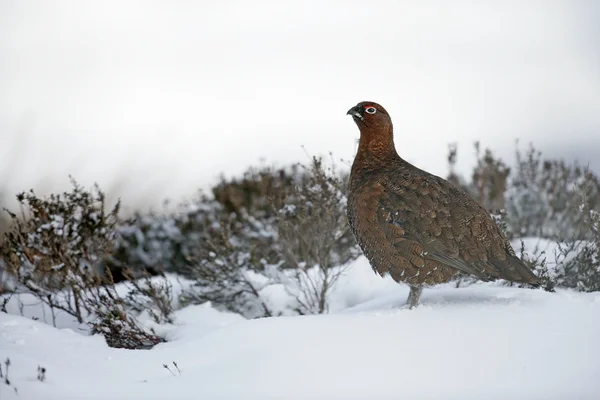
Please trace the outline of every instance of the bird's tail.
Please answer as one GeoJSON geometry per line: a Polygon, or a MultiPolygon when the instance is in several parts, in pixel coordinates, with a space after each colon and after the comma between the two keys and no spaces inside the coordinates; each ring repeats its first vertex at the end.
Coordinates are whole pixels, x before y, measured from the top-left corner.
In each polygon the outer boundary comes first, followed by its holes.
{"type": "Polygon", "coordinates": [[[507,253],[507,258],[504,260],[490,260],[492,265],[494,266],[494,271],[489,272],[496,277],[518,283],[525,283],[537,287],[541,286],[542,282],[524,262],[517,257],[507,253]]]}

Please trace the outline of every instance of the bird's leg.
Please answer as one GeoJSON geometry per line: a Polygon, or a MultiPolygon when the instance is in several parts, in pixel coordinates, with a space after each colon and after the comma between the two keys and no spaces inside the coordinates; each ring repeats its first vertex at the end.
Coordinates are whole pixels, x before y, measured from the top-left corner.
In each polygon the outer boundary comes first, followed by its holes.
{"type": "Polygon", "coordinates": [[[409,309],[411,309],[417,306],[418,306],[420,297],[422,292],[423,288],[422,286],[410,286],[410,291],[406,304],[407,305],[409,309]]]}

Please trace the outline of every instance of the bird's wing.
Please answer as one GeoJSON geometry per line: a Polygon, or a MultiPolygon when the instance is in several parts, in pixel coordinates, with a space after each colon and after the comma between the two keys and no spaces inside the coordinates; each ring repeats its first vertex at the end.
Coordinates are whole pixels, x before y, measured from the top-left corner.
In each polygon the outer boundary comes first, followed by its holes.
{"type": "Polygon", "coordinates": [[[464,192],[445,181],[428,176],[402,176],[385,190],[379,198],[379,212],[388,223],[384,230],[388,239],[400,251],[405,251],[399,246],[407,246],[409,242],[414,247],[420,249],[422,258],[435,261],[485,280],[500,277],[518,281],[536,278],[514,254],[511,247],[487,212],[464,192]],[[401,231],[403,240],[398,239],[401,231]]]}

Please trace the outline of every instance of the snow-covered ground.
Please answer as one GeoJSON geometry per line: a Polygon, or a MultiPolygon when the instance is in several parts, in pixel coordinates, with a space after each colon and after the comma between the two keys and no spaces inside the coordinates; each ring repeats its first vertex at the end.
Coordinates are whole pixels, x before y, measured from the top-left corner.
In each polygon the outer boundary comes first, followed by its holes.
{"type": "Polygon", "coordinates": [[[425,290],[420,308],[411,310],[401,309],[408,288],[374,275],[362,257],[350,269],[340,282],[332,298],[332,311],[329,315],[285,317],[246,320],[237,315],[218,311],[207,304],[178,310],[175,325],[159,327],[169,341],[147,351],[132,351],[108,348],[101,336],[87,336],[71,328],[56,328],[29,318],[0,313],[0,359],[11,358],[10,379],[18,394],[2,383],[0,389],[2,399],[300,399],[599,399],[600,393],[600,293],[587,294],[561,290],[556,293],[507,287],[496,284],[476,284],[459,289],[446,285],[425,290]],[[38,364],[47,370],[45,383],[36,380],[38,364]]]}

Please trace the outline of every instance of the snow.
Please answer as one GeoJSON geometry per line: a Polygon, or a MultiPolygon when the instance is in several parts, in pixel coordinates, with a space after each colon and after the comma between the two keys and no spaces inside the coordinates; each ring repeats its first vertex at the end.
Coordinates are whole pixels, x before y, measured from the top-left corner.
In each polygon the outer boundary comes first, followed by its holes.
{"type": "Polygon", "coordinates": [[[26,317],[0,313],[0,357],[11,359],[10,378],[19,395],[0,383],[1,399],[351,399],[432,399],[519,399],[600,398],[600,319],[600,293],[579,293],[562,289],[555,293],[480,283],[457,289],[451,284],[425,289],[421,306],[412,310],[401,308],[409,289],[373,273],[363,257],[347,270],[332,295],[330,314],[317,316],[289,316],[247,320],[238,315],[217,311],[208,304],[187,307],[176,312],[174,325],[161,325],[157,331],[169,340],[146,352],[108,348],[102,336],[87,336],[61,318],[58,329],[26,317]],[[46,368],[46,382],[36,381],[38,365],[46,368]]]}

